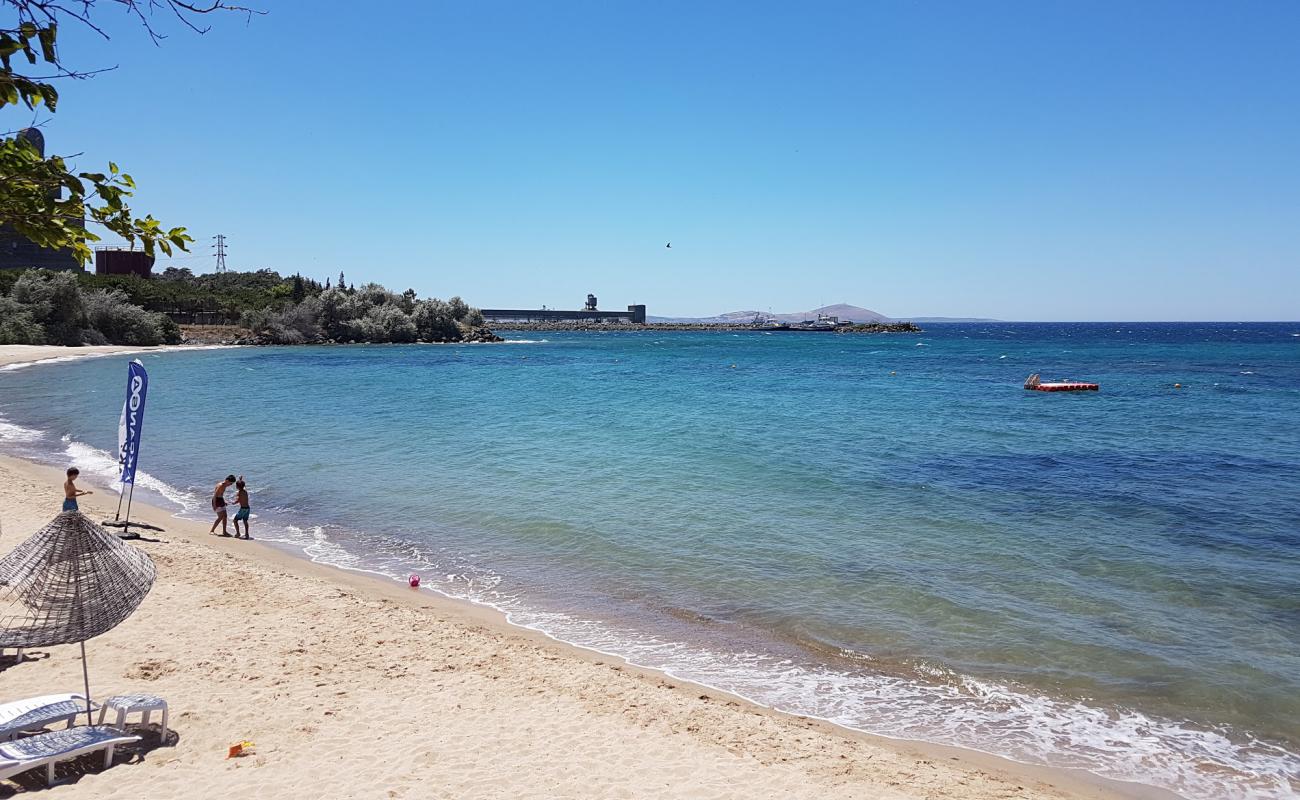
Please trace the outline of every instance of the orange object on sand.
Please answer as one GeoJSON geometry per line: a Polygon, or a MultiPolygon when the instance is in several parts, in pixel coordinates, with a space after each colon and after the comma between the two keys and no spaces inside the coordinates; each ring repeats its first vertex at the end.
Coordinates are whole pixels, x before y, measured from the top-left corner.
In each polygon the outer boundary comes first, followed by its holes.
{"type": "Polygon", "coordinates": [[[239,757],[244,755],[251,754],[255,746],[253,742],[249,741],[242,741],[231,745],[229,749],[227,759],[232,758],[239,757]]]}

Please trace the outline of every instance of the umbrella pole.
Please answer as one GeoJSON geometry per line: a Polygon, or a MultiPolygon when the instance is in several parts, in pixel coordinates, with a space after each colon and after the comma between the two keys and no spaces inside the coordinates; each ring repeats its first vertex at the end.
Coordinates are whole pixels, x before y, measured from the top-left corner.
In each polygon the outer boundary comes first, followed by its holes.
{"type": "Polygon", "coordinates": [[[91,700],[88,675],[88,667],[86,655],[85,642],[80,643],[83,666],[83,679],[85,691],[87,722],[88,726],[94,723],[91,717],[91,700]]]}

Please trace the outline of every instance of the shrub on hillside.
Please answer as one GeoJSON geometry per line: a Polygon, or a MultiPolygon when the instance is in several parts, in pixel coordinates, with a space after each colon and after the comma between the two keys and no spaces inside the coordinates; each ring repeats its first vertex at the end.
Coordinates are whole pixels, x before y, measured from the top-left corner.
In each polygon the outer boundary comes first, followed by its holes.
{"type": "Polygon", "coordinates": [[[460,335],[450,304],[438,299],[430,299],[416,303],[412,319],[416,326],[419,338],[428,341],[439,341],[456,339],[460,335]]]}
{"type": "Polygon", "coordinates": [[[268,307],[260,310],[245,311],[241,317],[241,325],[247,328],[256,336],[276,344],[301,344],[319,341],[324,337],[321,328],[317,321],[320,314],[320,303],[315,297],[308,297],[302,302],[279,311],[275,311],[268,307]]]}
{"type": "Polygon", "coordinates": [[[115,289],[90,291],[82,295],[86,323],[89,330],[81,332],[81,339],[86,343],[99,343],[96,339],[105,339],[104,343],[131,345],[155,345],[169,343],[169,338],[179,341],[179,330],[171,320],[162,314],[148,312],[138,306],[131,304],[125,292],[115,289]],[[172,330],[176,331],[174,337],[168,336],[172,330]]]}
{"type": "Polygon", "coordinates": [[[81,331],[85,326],[85,309],[76,278],[72,273],[37,270],[28,270],[17,279],[10,290],[10,297],[27,308],[31,316],[43,329],[46,342],[73,346],[81,344],[81,331]]]}
{"type": "Polygon", "coordinates": [[[419,337],[417,329],[411,318],[396,305],[375,305],[365,315],[349,323],[350,338],[357,341],[380,343],[385,342],[403,343],[416,341],[419,337]]]}
{"type": "Polygon", "coordinates": [[[364,305],[358,300],[357,296],[339,288],[331,288],[321,292],[317,299],[319,306],[317,321],[327,338],[344,341],[351,337],[350,323],[364,315],[368,305],[364,305]]]}
{"type": "Polygon", "coordinates": [[[0,296],[0,344],[41,344],[46,341],[44,328],[36,321],[29,308],[7,297],[0,296]]]}

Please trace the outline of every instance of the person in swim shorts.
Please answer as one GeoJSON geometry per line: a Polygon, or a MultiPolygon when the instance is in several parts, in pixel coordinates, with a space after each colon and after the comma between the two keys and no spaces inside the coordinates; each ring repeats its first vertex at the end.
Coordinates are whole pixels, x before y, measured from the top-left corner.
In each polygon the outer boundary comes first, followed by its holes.
{"type": "Polygon", "coordinates": [[[251,511],[249,496],[242,474],[235,484],[237,490],[236,501],[238,510],[234,518],[235,538],[240,538],[240,521],[244,523],[244,539],[251,539],[249,528],[249,522],[251,511]]]}
{"type": "Polygon", "coordinates": [[[62,507],[62,512],[79,511],[77,497],[92,494],[94,492],[87,490],[80,490],[75,485],[75,481],[79,475],[79,470],[75,467],[69,467],[66,472],[66,479],[64,485],[65,496],[62,507]]]}
{"type": "Polygon", "coordinates": [[[228,475],[224,480],[216,485],[211,502],[212,509],[217,515],[210,529],[210,533],[215,533],[215,528],[219,523],[222,527],[222,536],[230,537],[227,525],[227,506],[224,493],[236,480],[235,475],[228,475]]]}

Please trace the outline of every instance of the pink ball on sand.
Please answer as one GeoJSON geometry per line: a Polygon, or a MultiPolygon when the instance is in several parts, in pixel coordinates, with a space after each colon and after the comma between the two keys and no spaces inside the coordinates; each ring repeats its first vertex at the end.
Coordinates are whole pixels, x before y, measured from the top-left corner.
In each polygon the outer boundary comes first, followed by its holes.
{"type": "Polygon", "coordinates": [[[411,574],[408,580],[409,584],[412,588],[418,588],[421,580],[419,574],[411,574]]]}

